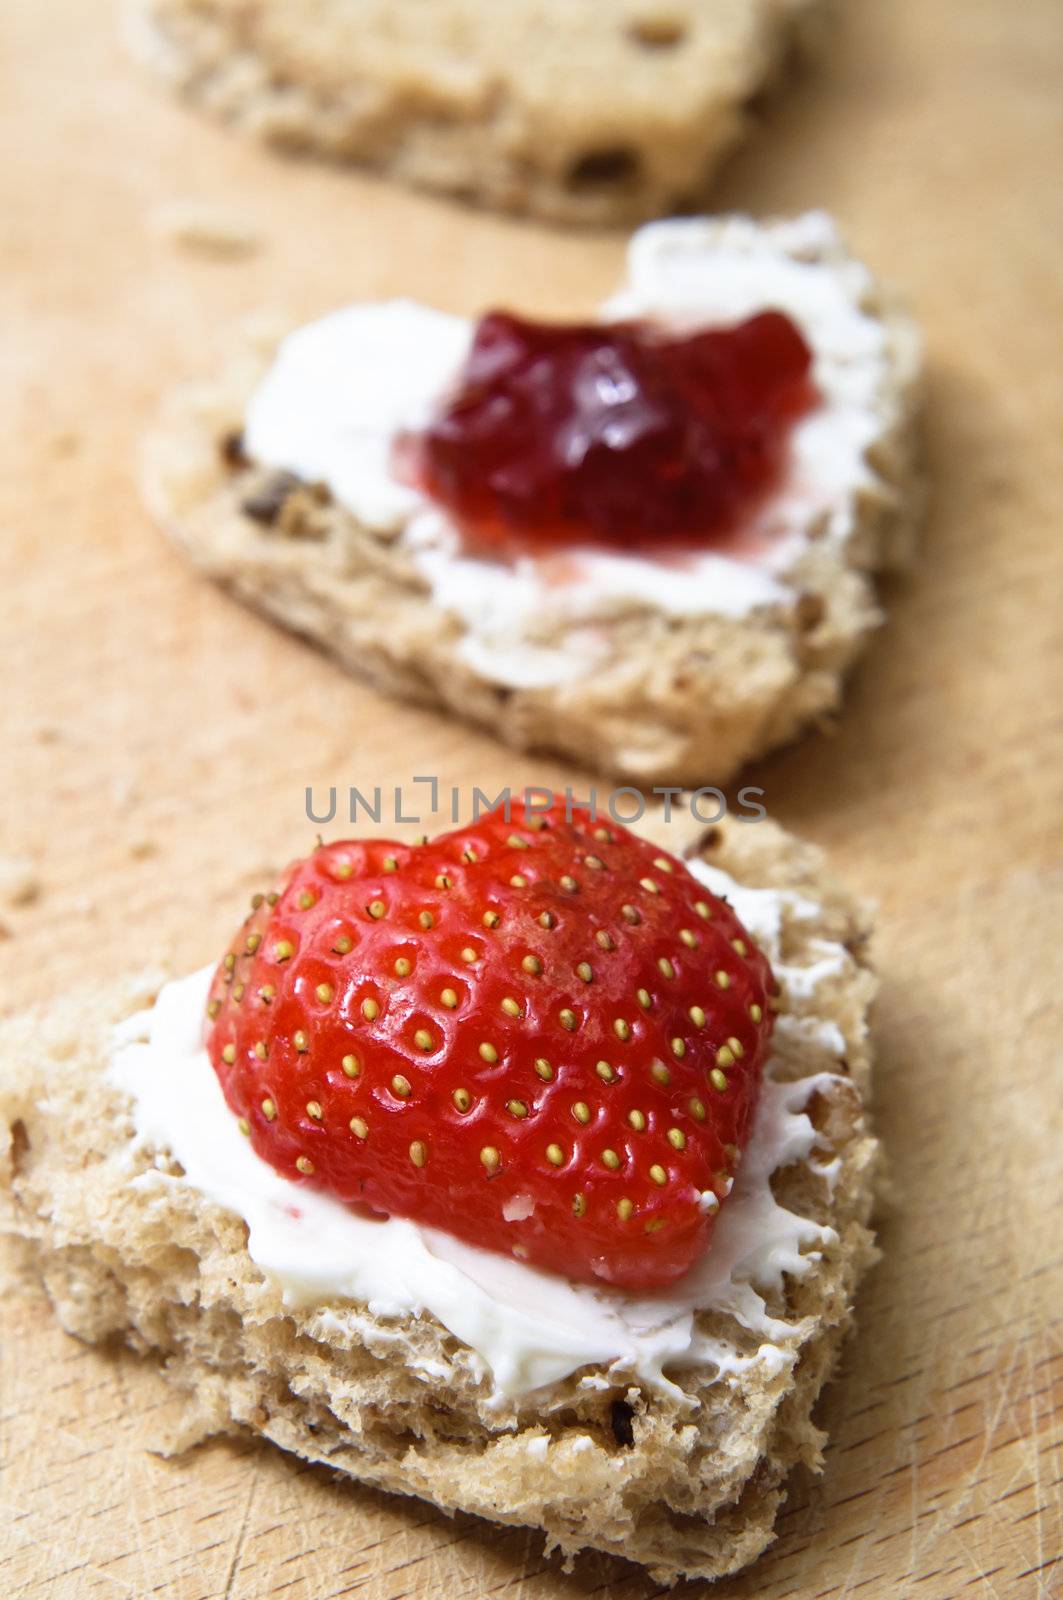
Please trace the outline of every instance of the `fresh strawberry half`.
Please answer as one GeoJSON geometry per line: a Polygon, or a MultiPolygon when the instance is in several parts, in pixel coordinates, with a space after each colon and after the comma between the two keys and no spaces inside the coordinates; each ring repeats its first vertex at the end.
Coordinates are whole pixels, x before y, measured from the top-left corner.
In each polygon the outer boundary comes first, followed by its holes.
{"type": "Polygon", "coordinates": [[[706,1248],[751,1126],[772,1023],[770,966],[726,902],[707,892],[677,860],[618,826],[573,808],[535,815],[515,805],[508,823],[499,812],[421,846],[362,840],[325,845],[286,871],[277,890],[256,900],[210,987],[208,1049],[229,1105],[260,1156],[286,1177],[326,1190],[344,1202],[433,1225],[469,1242],[576,1278],[643,1290],[666,1284],[685,1272],[706,1248]]]}

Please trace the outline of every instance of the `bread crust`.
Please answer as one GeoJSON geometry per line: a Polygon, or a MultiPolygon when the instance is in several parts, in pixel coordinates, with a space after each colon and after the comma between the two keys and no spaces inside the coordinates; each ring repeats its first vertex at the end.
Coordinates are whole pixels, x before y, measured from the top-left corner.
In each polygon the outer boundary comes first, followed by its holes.
{"type": "Polygon", "coordinates": [[[794,43],[813,44],[824,0],[742,0],[706,8],[695,0],[646,0],[619,8],[587,0],[507,0],[503,9],[484,0],[433,0],[431,7],[404,0],[341,0],[139,0],[129,8],[129,38],[135,50],[190,102],[281,149],[365,165],[415,185],[504,209],[571,223],[629,223],[697,203],[722,158],[744,133],[748,100],[775,79],[794,43]]]}
{"type": "MultiPolygon", "coordinates": [[[[172,539],[193,564],[258,610],[314,642],[382,692],[458,715],[487,729],[512,748],[553,753],[636,784],[724,784],[744,765],[837,710],[844,675],[880,619],[872,575],[910,562],[922,504],[917,434],[921,355],[915,324],[881,286],[872,285],[862,309],[885,325],[888,357],[876,402],[876,435],[867,452],[868,481],[853,505],[854,530],[842,545],[818,537],[815,526],[788,582],[789,597],[739,616],[665,613],[644,597],[610,603],[593,616],[594,662],[558,684],[524,689],[502,681],[465,648],[471,637],[463,620],[438,605],[402,534],[370,529],[325,492],[236,457],[226,443],[239,438],[248,399],[268,367],[283,329],[262,325],[247,333],[217,379],[175,393],[147,449],[144,486],[150,508],[172,539]],[[268,506],[273,496],[280,506],[269,521],[249,515],[244,508],[268,506]]],[[[735,227],[724,217],[709,226],[734,249],[736,237],[777,240],[780,254],[845,272],[853,258],[830,236],[809,244],[793,237],[782,223],[735,227]]],[[[562,619],[545,613],[535,624],[534,645],[562,651],[575,630],[562,619]]]]}
{"type": "MultiPolygon", "coordinates": [[[[337,1302],[328,1311],[285,1309],[280,1292],[248,1256],[243,1222],[183,1183],[171,1157],[134,1142],[130,1102],[106,1075],[112,1026],[151,999],[151,977],[128,980],[5,1024],[0,1033],[0,1224],[40,1275],[65,1328],[90,1342],[116,1335],[165,1366],[166,1376],[189,1395],[184,1429],[170,1444],[180,1449],[208,1435],[246,1429],[360,1480],[507,1523],[537,1527],[568,1557],[587,1545],[641,1562],[660,1582],[733,1573],[768,1545],[788,1474],[797,1463],[819,1469],[823,1439],[810,1414],[851,1320],[855,1285],[875,1254],[868,1223],[878,1154],[866,1105],[871,1068],[866,1018],[875,983],[866,962],[868,913],[828,877],[819,854],[766,823],[728,822],[710,831],[704,857],[745,884],[790,888],[819,907],[783,918],[783,961],[797,970],[816,964],[826,938],[844,946],[844,960],[813,991],[799,981],[786,986],[776,1034],[777,1075],[790,1080],[828,1071],[835,1076],[813,1094],[807,1110],[820,1135],[815,1157],[777,1172],[772,1186],[781,1204],[835,1230],[805,1271],[766,1296],[769,1313],[789,1324],[774,1363],[753,1362],[723,1377],[710,1366],[669,1373],[679,1392],[669,1394],[622,1373],[592,1367],[523,1397],[498,1402],[481,1361],[430,1315],[381,1321],[360,1304],[337,1302]]],[[[762,1342],[725,1311],[698,1312],[700,1329],[754,1359],[762,1342]]]]}

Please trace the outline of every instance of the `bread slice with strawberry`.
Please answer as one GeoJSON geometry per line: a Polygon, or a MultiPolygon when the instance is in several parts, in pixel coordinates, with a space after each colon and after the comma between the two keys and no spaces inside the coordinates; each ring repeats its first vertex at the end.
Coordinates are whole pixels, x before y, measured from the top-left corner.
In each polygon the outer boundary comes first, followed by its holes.
{"type": "Polygon", "coordinates": [[[0,1036],[0,1121],[4,1134],[0,1219],[35,1264],[66,1328],[92,1341],[115,1335],[158,1355],[190,1401],[184,1442],[243,1428],[363,1481],[506,1522],[537,1527],[566,1555],[588,1546],[640,1561],[661,1581],[734,1572],[767,1545],[791,1467],[819,1464],[822,1438],[810,1415],[850,1320],[855,1285],[874,1253],[868,1223],[876,1150],[864,1106],[869,1077],[867,915],[827,877],[819,857],[767,822],[722,824],[686,859],[581,809],[516,807],[420,846],[351,840],[322,846],[255,900],[218,967],[161,988],[133,981],[7,1025],[0,1036]]]}
{"type": "Polygon", "coordinates": [[[920,342],[911,318],[844,246],[824,214],[767,222],[731,217],[653,223],[632,238],[627,281],[594,322],[560,325],[494,312],[475,323],[408,301],[355,304],[280,338],[282,329],[240,337],[221,377],[175,395],[147,453],[148,504],[186,557],[241,598],[314,642],[384,692],[452,711],[518,748],[551,751],[638,783],[716,784],[838,708],[845,673],[881,619],[873,576],[909,560],[921,503],[917,442],[920,342]]]}

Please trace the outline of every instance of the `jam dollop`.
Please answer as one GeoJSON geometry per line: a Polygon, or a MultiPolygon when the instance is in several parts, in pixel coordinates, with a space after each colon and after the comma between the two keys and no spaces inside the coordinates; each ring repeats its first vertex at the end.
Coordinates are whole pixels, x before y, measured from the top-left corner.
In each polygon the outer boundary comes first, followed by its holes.
{"type": "Polygon", "coordinates": [[[722,546],[734,537],[743,516],[778,482],[785,462],[791,423],[818,399],[810,378],[811,350],[788,316],[769,310],[730,327],[677,334],[647,321],[549,325],[494,311],[479,320],[464,367],[424,429],[401,434],[395,446],[395,471],[453,514],[467,545],[499,556],[589,542],[627,548],[652,544],[722,546]]]}

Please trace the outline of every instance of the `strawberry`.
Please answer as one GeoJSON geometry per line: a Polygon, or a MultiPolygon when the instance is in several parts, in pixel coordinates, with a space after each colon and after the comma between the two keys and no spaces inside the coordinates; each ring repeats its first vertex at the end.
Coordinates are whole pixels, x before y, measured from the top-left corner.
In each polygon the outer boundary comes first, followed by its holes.
{"type": "Polygon", "coordinates": [[[708,893],[676,858],[579,808],[533,816],[515,804],[510,823],[499,812],[427,844],[355,841],[324,845],[286,871],[275,893],[258,897],[210,986],[208,1049],[229,1105],[259,1155],[286,1177],[329,1191],[346,1203],[431,1224],[475,1245],[580,1279],[645,1291],[676,1279],[704,1252],[751,1126],[772,1023],[770,966],[726,902],[708,893]]]}

